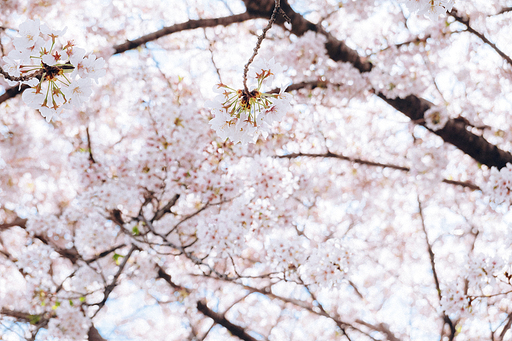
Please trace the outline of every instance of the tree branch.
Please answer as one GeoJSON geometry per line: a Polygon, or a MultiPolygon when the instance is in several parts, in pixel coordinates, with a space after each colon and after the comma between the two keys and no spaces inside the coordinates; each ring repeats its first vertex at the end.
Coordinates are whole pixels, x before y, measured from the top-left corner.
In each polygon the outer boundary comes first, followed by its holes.
{"type": "MultiPolygon", "coordinates": [[[[325,158],[334,158],[351,162],[371,166],[377,167],[388,168],[409,172],[411,168],[390,164],[380,163],[361,159],[357,158],[348,157],[340,154],[336,154],[331,152],[320,154],[322,153],[295,153],[284,155],[277,155],[273,157],[280,158],[286,158],[290,159],[300,157],[325,158]]],[[[473,190],[481,190],[478,186],[470,182],[466,182],[453,180],[443,179],[442,182],[449,184],[465,187],[469,188],[473,190]]]]}
{"type": "Polygon", "coordinates": [[[497,53],[511,65],[512,65],[512,59],[501,50],[493,43],[485,37],[485,35],[475,30],[470,24],[470,19],[466,16],[460,15],[457,9],[453,8],[448,14],[452,16],[455,20],[463,24],[467,27],[467,31],[475,35],[497,52],[497,53]]]}
{"type": "Polygon", "coordinates": [[[227,329],[231,334],[245,341],[258,341],[248,334],[245,329],[239,326],[232,323],[226,319],[224,315],[215,312],[207,307],[206,303],[201,301],[197,301],[197,309],[206,316],[207,316],[213,319],[214,323],[221,325],[227,329]]]}
{"type": "Polygon", "coordinates": [[[361,320],[356,320],[355,322],[363,325],[375,331],[381,332],[382,333],[386,335],[388,341],[401,341],[392,333],[387,325],[383,323],[381,323],[377,325],[373,325],[369,323],[365,322],[361,320]]]}
{"type": "MultiPolygon", "coordinates": [[[[429,240],[425,224],[421,202],[418,196],[418,204],[420,217],[421,221],[422,229],[425,235],[425,238],[429,255],[430,262],[433,276],[438,296],[440,302],[442,298],[441,288],[440,290],[440,284],[435,265],[435,256],[433,252],[431,244],[429,240]]],[[[456,332],[455,325],[448,315],[443,311],[443,319],[444,323],[448,325],[450,329],[450,333],[449,340],[452,341],[455,337],[456,332]]]]}
{"type": "Polygon", "coordinates": [[[186,22],[169,26],[131,41],[127,41],[124,43],[114,46],[115,54],[117,54],[136,48],[149,42],[170,34],[182,31],[208,27],[223,26],[227,26],[234,23],[238,23],[255,18],[256,17],[246,12],[226,17],[204,19],[190,20],[186,22]]]}
{"type": "Polygon", "coordinates": [[[94,325],[91,325],[88,332],[88,340],[91,341],[108,341],[102,337],[97,330],[94,325]]]}
{"type": "Polygon", "coordinates": [[[136,245],[132,244],[132,246],[128,252],[126,256],[125,255],[122,262],[119,266],[119,268],[117,272],[112,280],[110,284],[105,287],[104,296],[104,298],[100,302],[96,304],[94,304],[98,306],[98,310],[94,313],[93,318],[98,313],[105,304],[108,299],[109,296],[114,289],[117,285],[117,281],[119,277],[123,271],[131,255],[135,250],[139,249],[136,245]]]}
{"type": "Polygon", "coordinates": [[[11,227],[18,226],[22,227],[24,230],[26,227],[27,219],[23,219],[19,217],[17,217],[10,223],[5,223],[0,225],[0,231],[5,230],[11,227]]]}
{"type": "Polygon", "coordinates": [[[166,213],[170,213],[171,212],[171,208],[175,205],[180,196],[179,194],[176,194],[166,205],[157,211],[151,220],[151,222],[154,222],[161,219],[166,213]]]}

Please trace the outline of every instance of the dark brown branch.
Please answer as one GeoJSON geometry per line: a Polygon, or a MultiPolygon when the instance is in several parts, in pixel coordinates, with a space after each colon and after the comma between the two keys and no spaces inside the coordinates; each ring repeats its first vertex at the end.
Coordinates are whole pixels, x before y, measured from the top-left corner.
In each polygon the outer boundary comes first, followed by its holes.
{"type": "MultiPolygon", "coordinates": [[[[290,159],[299,157],[328,158],[334,158],[351,162],[365,165],[377,167],[388,168],[409,172],[411,168],[391,164],[381,163],[365,160],[358,158],[354,158],[345,156],[340,154],[336,154],[331,152],[325,153],[295,153],[284,155],[278,155],[274,157],[281,158],[286,158],[290,159]]],[[[481,190],[478,186],[470,182],[457,181],[453,180],[443,179],[442,182],[449,184],[465,187],[469,188],[473,190],[481,190]]]]}
{"type": "Polygon", "coordinates": [[[503,7],[502,9],[498,11],[495,15],[498,15],[512,11],[512,7],[503,7]]]}
{"type": "MultiPolygon", "coordinates": [[[[323,81],[319,80],[317,81],[304,81],[299,83],[295,83],[290,85],[286,88],[286,92],[294,91],[295,90],[306,89],[311,90],[315,88],[327,88],[327,85],[330,84],[334,86],[341,86],[344,84],[336,84],[330,83],[323,81]]],[[[280,92],[280,88],[276,88],[271,90],[267,93],[277,94],[280,92]]]]}
{"type": "Polygon", "coordinates": [[[246,12],[244,13],[225,17],[206,19],[190,20],[186,22],[169,26],[131,41],[130,41],[114,46],[115,54],[121,53],[133,49],[167,35],[181,31],[190,30],[198,28],[212,27],[221,25],[222,26],[226,26],[234,23],[238,23],[255,18],[256,17],[246,12]]]}
{"type": "Polygon", "coordinates": [[[126,256],[125,255],[122,262],[119,266],[119,268],[117,272],[112,280],[110,284],[105,287],[104,296],[104,298],[100,302],[96,304],[98,306],[98,310],[94,313],[93,318],[98,313],[105,304],[108,299],[109,296],[114,289],[117,285],[117,282],[127,263],[133,252],[139,248],[136,245],[132,244],[132,246],[128,252],[126,256]]]}
{"type": "MultiPolygon", "coordinates": [[[[485,164],[489,167],[496,167],[500,169],[506,166],[507,163],[512,163],[512,153],[502,150],[490,143],[483,137],[475,134],[467,130],[467,125],[463,120],[457,119],[450,119],[442,130],[431,131],[439,136],[445,141],[455,146],[481,164],[485,164]]],[[[408,117],[414,122],[424,122],[424,112],[431,108],[433,104],[425,99],[412,95],[403,98],[388,98],[380,92],[378,96],[390,105],[408,117]]]]}
{"type": "Polygon", "coordinates": [[[454,7],[448,14],[452,16],[455,20],[465,25],[467,29],[466,30],[471,33],[475,35],[497,52],[497,53],[511,65],[512,65],[512,59],[501,50],[493,43],[486,38],[485,35],[475,30],[470,24],[470,19],[466,16],[462,16],[454,7]]]}
{"type": "Polygon", "coordinates": [[[156,212],[154,216],[151,220],[153,222],[161,219],[166,213],[170,213],[171,212],[171,208],[175,205],[180,196],[179,194],[176,194],[167,204],[156,212]]]}
{"type": "Polygon", "coordinates": [[[21,87],[21,88],[18,86],[11,87],[6,89],[6,91],[4,94],[0,95],[0,103],[2,103],[7,100],[11,98],[13,98],[27,89],[31,87],[29,86],[25,84],[24,83],[21,87]]]}
{"type": "Polygon", "coordinates": [[[87,127],[86,130],[87,140],[89,156],[89,160],[93,163],[97,163],[96,162],[93,156],[91,141],[89,130],[89,127],[87,127]]]}
{"type": "Polygon", "coordinates": [[[19,217],[17,217],[10,223],[5,223],[0,225],[0,231],[10,228],[10,227],[19,226],[25,229],[26,227],[27,219],[23,219],[19,217]]]}
{"type": "Polygon", "coordinates": [[[171,287],[177,291],[183,291],[188,293],[192,292],[190,290],[174,283],[172,280],[171,276],[165,272],[165,271],[161,266],[157,265],[158,272],[157,273],[159,278],[160,278],[166,281],[171,287]]]}
{"type": "Polygon", "coordinates": [[[510,313],[507,317],[506,321],[507,321],[503,328],[503,329],[500,334],[498,338],[499,341],[501,341],[503,340],[505,335],[510,328],[511,328],[512,324],[512,313],[510,313]]]}
{"type": "Polygon", "coordinates": [[[377,325],[373,325],[369,323],[365,322],[361,320],[356,320],[355,322],[363,325],[375,331],[381,332],[382,333],[386,335],[388,341],[401,341],[392,333],[387,325],[383,323],[381,323],[377,325]]]}
{"type": "Polygon", "coordinates": [[[234,336],[246,341],[258,341],[248,334],[245,329],[239,326],[232,323],[226,319],[224,315],[215,312],[207,307],[206,303],[199,301],[197,303],[197,309],[206,316],[207,316],[213,319],[214,323],[218,324],[224,327],[234,336]]]}

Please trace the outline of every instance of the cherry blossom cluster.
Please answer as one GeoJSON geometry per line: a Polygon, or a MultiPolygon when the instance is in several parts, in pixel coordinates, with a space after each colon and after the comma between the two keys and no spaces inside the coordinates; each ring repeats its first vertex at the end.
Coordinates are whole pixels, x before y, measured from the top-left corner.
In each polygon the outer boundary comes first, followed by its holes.
{"type": "Polygon", "coordinates": [[[487,186],[487,191],[490,196],[491,201],[500,204],[504,203],[508,205],[512,205],[512,198],[511,194],[512,186],[512,164],[508,162],[506,166],[499,170],[495,167],[491,168],[489,180],[487,186]]]}
{"type": "Polygon", "coordinates": [[[482,254],[480,254],[475,257],[469,261],[468,267],[469,269],[467,277],[468,280],[471,285],[480,285],[481,283],[488,284],[495,284],[497,276],[504,273],[505,261],[500,257],[492,257],[482,254]]]}
{"type": "Polygon", "coordinates": [[[438,106],[433,106],[424,113],[425,124],[430,130],[436,131],[444,128],[449,119],[448,112],[447,114],[446,108],[438,106]]]}
{"type": "Polygon", "coordinates": [[[267,253],[267,257],[271,260],[275,268],[286,271],[287,270],[292,270],[296,269],[306,261],[307,253],[304,252],[305,249],[304,244],[308,245],[305,238],[298,238],[293,236],[287,236],[283,239],[283,233],[280,233],[270,237],[268,235],[265,244],[265,249],[267,253]]]}
{"type": "Polygon", "coordinates": [[[29,106],[39,110],[48,122],[67,107],[80,108],[92,93],[92,78],[96,81],[107,72],[104,68],[105,62],[102,58],[98,58],[93,54],[86,56],[84,49],[76,47],[72,41],[68,41],[62,46],[57,39],[66,32],[66,27],[62,30],[54,30],[37,20],[28,20],[19,26],[19,36],[13,39],[14,48],[8,55],[3,57],[6,71],[9,76],[8,81],[20,81],[32,86],[23,93],[23,101],[29,106]]]}
{"type": "Polygon", "coordinates": [[[254,90],[237,90],[224,84],[217,84],[213,90],[220,94],[214,100],[207,103],[215,117],[209,122],[212,127],[223,140],[228,139],[235,143],[241,142],[243,144],[256,141],[259,135],[267,137],[274,122],[279,121],[290,108],[290,101],[291,95],[284,93],[285,87],[281,85],[279,94],[267,93],[261,91],[264,83],[271,84],[277,74],[282,73],[282,66],[272,58],[268,61],[264,60],[251,66],[251,72],[249,72],[249,77],[256,80],[257,84],[254,90]]]}
{"type": "Polygon", "coordinates": [[[453,315],[458,316],[465,315],[470,312],[469,298],[467,296],[464,292],[464,287],[460,284],[452,284],[445,289],[442,293],[442,297],[440,303],[441,309],[448,315],[453,315]]]}
{"type": "Polygon", "coordinates": [[[54,337],[61,340],[77,340],[82,339],[87,335],[91,322],[81,311],[80,306],[71,305],[70,303],[66,302],[58,306],[56,310],[57,317],[49,320],[48,327],[49,333],[54,337]]]}
{"type": "Polygon", "coordinates": [[[442,148],[428,147],[421,146],[421,148],[410,148],[406,156],[411,160],[411,175],[415,177],[415,179],[426,184],[430,184],[442,181],[443,177],[442,173],[443,173],[448,164],[448,160],[445,155],[442,148]]]}
{"type": "Polygon", "coordinates": [[[410,12],[416,12],[420,15],[424,15],[432,20],[438,19],[440,15],[444,14],[448,11],[449,12],[453,8],[454,0],[402,0],[405,4],[410,12]]]}
{"type": "Polygon", "coordinates": [[[310,283],[314,287],[327,288],[338,287],[342,282],[349,270],[351,253],[347,248],[342,245],[340,240],[330,239],[320,247],[314,249],[308,259],[305,265],[300,268],[301,272],[306,283],[310,283]]]}

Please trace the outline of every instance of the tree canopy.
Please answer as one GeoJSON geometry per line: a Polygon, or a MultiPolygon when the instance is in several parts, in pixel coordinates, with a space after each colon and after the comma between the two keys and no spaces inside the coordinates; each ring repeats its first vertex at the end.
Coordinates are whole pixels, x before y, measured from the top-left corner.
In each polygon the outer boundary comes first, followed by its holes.
{"type": "Polygon", "coordinates": [[[512,340],[512,217],[509,212],[512,201],[512,96],[512,2],[473,0],[216,0],[118,1],[4,0],[0,2],[0,320],[1,340],[487,340],[512,340]]]}

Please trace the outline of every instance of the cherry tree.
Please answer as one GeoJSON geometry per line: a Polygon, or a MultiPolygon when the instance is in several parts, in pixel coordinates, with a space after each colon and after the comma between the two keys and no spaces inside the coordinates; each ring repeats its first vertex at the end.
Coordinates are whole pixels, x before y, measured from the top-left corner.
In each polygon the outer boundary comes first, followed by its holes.
{"type": "Polygon", "coordinates": [[[0,0],[0,273],[0,340],[512,340],[512,215],[512,134],[511,119],[512,43],[510,39],[512,3],[508,0],[371,0],[60,1],[0,0]]]}

